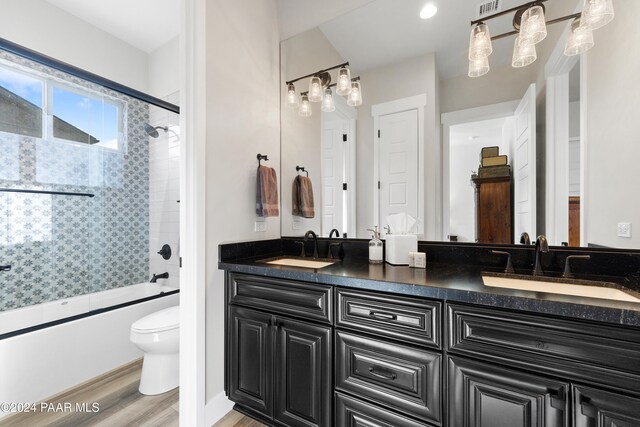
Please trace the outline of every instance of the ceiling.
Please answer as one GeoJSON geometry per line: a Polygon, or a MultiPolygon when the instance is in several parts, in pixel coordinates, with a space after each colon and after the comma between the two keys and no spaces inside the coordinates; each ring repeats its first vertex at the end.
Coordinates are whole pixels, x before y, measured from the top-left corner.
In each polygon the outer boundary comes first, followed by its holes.
{"type": "Polygon", "coordinates": [[[143,51],[150,53],[179,35],[180,23],[180,0],[45,0],[49,3],[69,13],[143,51]]]}
{"type": "MultiPolygon", "coordinates": [[[[470,21],[476,18],[476,8],[483,0],[389,0],[359,1],[352,0],[348,2],[350,6],[363,5],[319,24],[319,28],[345,60],[349,60],[353,68],[360,72],[432,52],[436,53],[436,59],[441,79],[466,74],[468,65],[467,55],[470,27],[470,21]],[[438,5],[437,16],[423,21],[419,16],[419,12],[428,1],[438,5]]],[[[299,28],[305,28],[318,17],[306,12],[302,4],[308,4],[312,0],[279,0],[281,6],[286,3],[300,3],[295,15],[290,9],[287,17],[281,16],[281,28],[286,27],[287,20],[295,20],[299,28]]],[[[510,64],[514,37],[494,41],[494,53],[490,56],[491,65],[510,64]]],[[[546,3],[547,16],[556,17],[573,12],[578,0],[551,0],[546,3]]],[[[492,35],[512,30],[512,13],[506,16],[487,21],[492,35]]],[[[502,10],[521,5],[525,0],[503,0],[502,10]]],[[[338,11],[335,7],[332,12],[338,11]]]]}
{"type": "Polygon", "coordinates": [[[500,145],[503,137],[503,128],[507,118],[494,119],[456,125],[450,127],[450,146],[460,146],[473,145],[478,147],[496,145],[500,145]]]}

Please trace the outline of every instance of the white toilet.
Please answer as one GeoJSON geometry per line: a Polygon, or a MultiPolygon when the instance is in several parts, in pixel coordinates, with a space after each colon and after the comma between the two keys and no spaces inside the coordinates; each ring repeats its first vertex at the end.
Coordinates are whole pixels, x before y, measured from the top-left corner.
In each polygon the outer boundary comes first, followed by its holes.
{"type": "Polygon", "coordinates": [[[140,349],[144,352],[143,365],[139,389],[140,393],[147,395],[157,395],[173,389],[179,385],[179,306],[174,306],[150,314],[134,322],[131,327],[130,340],[140,349]]]}

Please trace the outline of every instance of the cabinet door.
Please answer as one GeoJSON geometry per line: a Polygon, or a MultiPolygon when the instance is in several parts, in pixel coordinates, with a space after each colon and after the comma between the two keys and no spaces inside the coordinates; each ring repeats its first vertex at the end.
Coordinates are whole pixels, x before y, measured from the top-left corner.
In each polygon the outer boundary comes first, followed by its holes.
{"type": "Polygon", "coordinates": [[[574,413],[575,427],[640,427],[640,398],[634,398],[614,393],[579,385],[573,387],[574,405],[574,413]]]}
{"type": "Polygon", "coordinates": [[[331,356],[332,352],[331,337],[331,327],[315,325],[286,318],[278,317],[276,321],[277,326],[276,379],[275,418],[285,424],[292,427],[303,426],[331,426],[332,378],[331,356]]]}
{"type": "Polygon", "coordinates": [[[496,366],[491,364],[450,357],[448,361],[449,377],[449,425],[453,427],[545,427],[568,426],[567,384],[546,378],[496,366]]]}
{"type": "Polygon", "coordinates": [[[273,395],[272,383],[273,379],[273,343],[272,320],[271,315],[248,309],[237,307],[231,307],[229,312],[228,337],[229,360],[228,365],[230,369],[229,388],[229,398],[233,401],[256,410],[267,416],[271,417],[273,413],[272,407],[273,395]]]}

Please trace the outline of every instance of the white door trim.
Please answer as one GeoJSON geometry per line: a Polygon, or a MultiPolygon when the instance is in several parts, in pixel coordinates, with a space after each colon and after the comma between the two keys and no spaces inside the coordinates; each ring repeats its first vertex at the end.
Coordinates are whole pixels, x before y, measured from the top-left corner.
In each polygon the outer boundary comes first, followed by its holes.
{"type": "Polygon", "coordinates": [[[446,241],[450,231],[449,226],[450,204],[449,194],[450,190],[449,182],[450,174],[449,166],[450,162],[450,130],[452,126],[471,122],[488,120],[513,116],[515,111],[519,104],[519,100],[505,102],[478,107],[450,112],[441,114],[441,123],[443,128],[442,167],[442,232],[441,239],[446,241]]]}
{"type": "Polygon", "coordinates": [[[181,5],[180,59],[180,101],[181,109],[180,120],[182,141],[180,164],[180,226],[182,267],[180,271],[180,380],[179,425],[201,427],[206,426],[205,413],[205,276],[207,260],[205,250],[205,210],[206,194],[205,190],[206,110],[206,95],[204,89],[206,82],[206,19],[205,9],[207,0],[182,0],[181,5]]]}
{"type": "Polygon", "coordinates": [[[373,144],[374,148],[374,163],[373,167],[374,171],[373,190],[374,223],[381,230],[381,220],[379,217],[379,194],[378,183],[380,175],[379,172],[380,151],[378,134],[380,117],[386,115],[412,110],[418,110],[418,215],[419,239],[423,239],[425,231],[424,203],[425,179],[424,163],[425,149],[424,131],[425,121],[424,112],[427,101],[427,93],[372,105],[371,112],[374,122],[374,128],[373,132],[374,138],[373,144]]]}
{"type": "MultiPolygon", "coordinates": [[[[579,61],[581,66],[580,83],[580,146],[581,160],[580,191],[581,195],[580,212],[581,247],[586,241],[586,198],[586,185],[585,164],[587,144],[586,125],[586,63],[581,56],[564,56],[564,41],[570,32],[570,24],[567,23],[544,68],[546,83],[546,174],[545,197],[546,201],[545,224],[547,238],[551,244],[559,245],[563,241],[568,241],[568,194],[569,90],[568,74],[579,61]]],[[[579,11],[580,4],[575,11],[579,11]]]]}

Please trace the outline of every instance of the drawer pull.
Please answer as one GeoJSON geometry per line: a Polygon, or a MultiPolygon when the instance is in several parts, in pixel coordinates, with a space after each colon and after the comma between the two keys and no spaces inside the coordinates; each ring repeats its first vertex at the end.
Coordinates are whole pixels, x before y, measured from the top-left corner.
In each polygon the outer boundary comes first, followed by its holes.
{"type": "Polygon", "coordinates": [[[383,312],[374,311],[370,311],[369,314],[370,317],[375,318],[386,320],[397,320],[397,315],[393,313],[383,312]]]}
{"type": "Polygon", "coordinates": [[[397,376],[396,374],[392,372],[389,374],[379,373],[375,371],[375,367],[370,367],[369,369],[369,373],[370,373],[374,376],[385,379],[390,380],[394,380],[398,377],[397,376]]]}
{"type": "Polygon", "coordinates": [[[583,399],[581,399],[581,414],[588,418],[595,419],[597,419],[598,415],[598,409],[594,406],[590,404],[583,399]]]}

